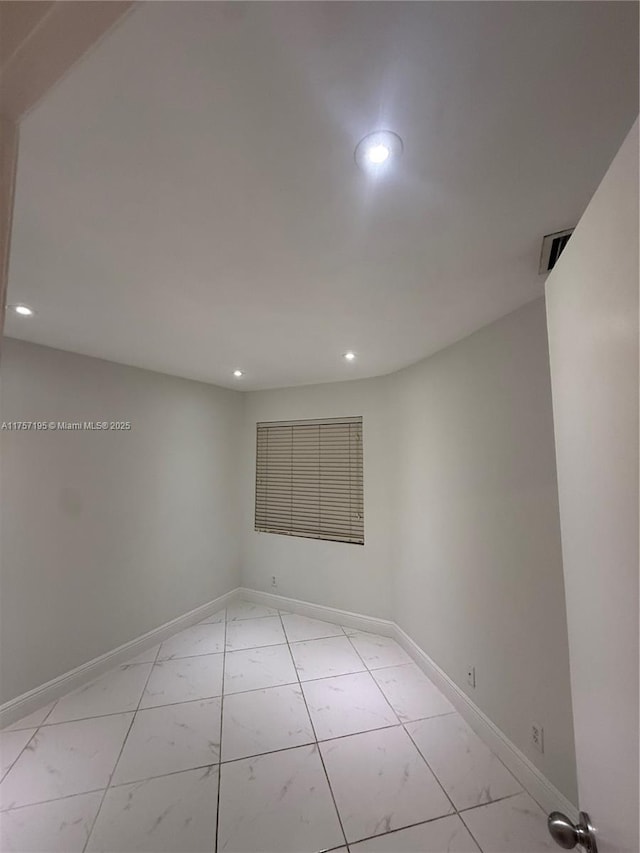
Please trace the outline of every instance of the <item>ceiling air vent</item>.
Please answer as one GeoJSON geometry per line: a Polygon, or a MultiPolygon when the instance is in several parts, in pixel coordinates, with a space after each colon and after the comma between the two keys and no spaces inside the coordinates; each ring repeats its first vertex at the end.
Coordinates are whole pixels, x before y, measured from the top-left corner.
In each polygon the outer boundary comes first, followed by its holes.
{"type": "Polygon", "coordinates": [[[571,228],[566,230],[547,235],[543,239],[540,261],[539,274],[545,274],[552,270],[568,242],[570,237],[575,229],[571,228]]]}

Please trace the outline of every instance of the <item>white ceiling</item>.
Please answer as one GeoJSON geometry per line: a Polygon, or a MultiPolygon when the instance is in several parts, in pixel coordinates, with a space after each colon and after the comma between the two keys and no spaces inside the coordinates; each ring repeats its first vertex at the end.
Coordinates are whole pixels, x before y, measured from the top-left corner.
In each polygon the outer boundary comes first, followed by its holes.
{"type": "Polygon", "coordinates": [[[575,224],[636,116],[638,107],[638,4],[605,2],[533,3],[165,3],[141,4],[81,62],[22,123],[8,302],[25,301],[38,311],[34,318],[7,317],[6,334],[64,349],[237,388],[251,389],[379,375],[412,363],[543,294],[543,279],[537,273],[541,236],[575,224]],[[354,165],[353,150],[360,137],[382,127],[401,135],[405,151],[392,176],[375,183],[354,165]],[[350,348],[359,355],[352,365],[340,358],[350,348]],[[239,382],[230,375],[237,366],[246,372],[239,382]]]}

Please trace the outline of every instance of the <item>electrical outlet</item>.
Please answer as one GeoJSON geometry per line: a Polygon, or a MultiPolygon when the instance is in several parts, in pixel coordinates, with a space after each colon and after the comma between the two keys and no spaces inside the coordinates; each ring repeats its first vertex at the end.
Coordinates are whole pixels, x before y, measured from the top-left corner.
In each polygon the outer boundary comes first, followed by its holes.
{"type": "Polygon", "coordinates": [[[272,576],[271,585],[274,590],[277,589],[277,580],[276,576],[272,576]]]}
{"type": "Polygon", "coordinates": [[[476,675],[475,666],[469,666],[467,670],[467,685],[475,689],[476,685],[476,675]]]}
{"type": "Polygon", "coordinates": [[[541,753],[544,753],[544,731],[543,727],[539,725],[534,723],[531,728],[531,740],[533,747],[541,753]]]}

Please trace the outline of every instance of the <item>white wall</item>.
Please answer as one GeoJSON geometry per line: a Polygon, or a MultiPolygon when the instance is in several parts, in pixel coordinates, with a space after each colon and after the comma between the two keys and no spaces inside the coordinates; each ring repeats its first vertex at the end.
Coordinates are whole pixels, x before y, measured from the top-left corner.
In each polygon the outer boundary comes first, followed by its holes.
{"type": "Polygon", "coordinates": [[[0,626],[1,702],[17,696],[237,586],[239,574],[239,540],[236,462],[242,405],[240,393],[5,338],[2,356],[2,420],[131,420],[131,432],[1,432],[2,509],[0,626]]]}
{"type": "Polygon", "coordinates": [[[541,299],[409,369],[375,379],[243,394],[11,340],[3,344],[3,420],[132,420],[131,433],[1,433],[3,482],[1,638],[3,646],[1,684],[5,701],[243,583],[253,589],[270,591],[273,574],[282,595],[394,620],[464,689],[467,664],[476,665],[478,686],[471,697],[571,800],[577,798],[544,303],[541,299]],[[255,425],[260,421],[363,415],[365,546],[256,533],[254,529],[255,425]],[[546,753],[542,757],[529,746],[532,722],[545,727],[546,753]]]}
{"type": "Polygon", "coordinates": [[[392,391],[393,409],[399,423],[396,498],[395,620],[442,668],[567,797],[576,802],[575,764],[550,386],[544,301],[539,299],[422,362],[396,374],[392,391]],[[532,723],[544,726],[545,754],[541,756],[529,743],[532,723]],[[476,689],[466,685],[467,665],[476,665],[476,689]]]}
{"type": "Polygon", "coordinates": [[[245,396],[242,493],[244,501],[242,578],[244,586],[263,591],[276,591],[282,595],[320,604],[386,618],[392,618],[392,579],[390,571],[389,477],[391,461],[386,397],[387,377],[374,379],[249,393],[245,396]],[[254,525],[256,422],[263,421],[324,418],[363,415],[364,504],[365,546],[255,532],[254,525]],[[275,575],[277,579],[277,590],[273,590],[270,579],[275,575]]]}
{"type": "Polygon", "coordinates": [[[391,619],[397,622],[445,671],[567,797],[576,802],[575,765],[546,326],[544,300],[538,300],[447,349],[407,369],[379,379],[249,393],[245,399],[242,580],[246,587],[271,592],[271,575],[277,576],[279,594],[391,619]],[[256,421],[363,415],[364,440],[365,547],[260,533],[253,529],[256,421]],[[544,726],[547,752],[542,756],[529,745],[532,723],[544,726]],[[466,686],[466,665],[476,665],[477,689],[466,686]]]}
{"type": "Polygon", "coordinates": [[[566,249],[546,284],[565,582],[566,587],[580,805],[596,821],[600,853],[632,853],[640,848],[638,832],[638,265],[638,125],[637,121],[585,212],[566,249]]]}

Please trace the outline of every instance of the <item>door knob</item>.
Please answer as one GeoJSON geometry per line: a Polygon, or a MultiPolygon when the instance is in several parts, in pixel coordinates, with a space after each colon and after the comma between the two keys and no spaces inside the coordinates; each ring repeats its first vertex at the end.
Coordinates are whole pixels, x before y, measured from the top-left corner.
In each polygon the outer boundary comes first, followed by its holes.
{"type": "Polygon", "coordinates": [[[581,845],[587,853],[598,853],[594,829],[591,823],[589,816],[586,812],[579,812],[579,822],[575,824],[564,814],[556,811],[548,815],[548,828],[551,835],[558,845],[565,849],[574,849],[577,845],[581,845]]]}

